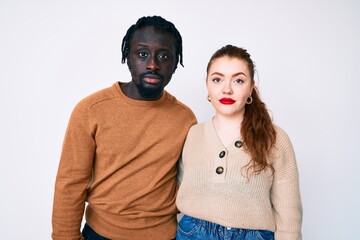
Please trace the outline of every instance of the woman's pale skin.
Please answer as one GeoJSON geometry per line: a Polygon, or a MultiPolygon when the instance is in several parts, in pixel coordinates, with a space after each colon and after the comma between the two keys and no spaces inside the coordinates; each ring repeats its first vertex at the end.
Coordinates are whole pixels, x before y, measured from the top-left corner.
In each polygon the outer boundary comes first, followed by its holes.
{"type": "Polygon", "coordinates": [[[222,143],[225,147],[229,146],[234,141],[239,138],[240,132],[240,128],[244,115],[246,102],[253,90],[254,86],[254,82],[250,75],[250,72],[246,61],[233,57],[224,56],[216,59],[211,64],[208,73],[206,81],[209,98],[216,111],[213,121],[214,126],[218,136],[222,143]]]}

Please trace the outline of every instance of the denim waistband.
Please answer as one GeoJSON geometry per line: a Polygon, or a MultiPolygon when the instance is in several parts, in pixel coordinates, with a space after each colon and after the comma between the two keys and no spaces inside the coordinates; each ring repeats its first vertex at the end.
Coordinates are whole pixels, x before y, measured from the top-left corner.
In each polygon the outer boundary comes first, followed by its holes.
{"type": "Polygon", "coordinates": [[[230,231],[240,235],[252,230],[247,229],[237,228],[223,226],[215,223],[204,220],[199,219],[192,217],[195,220],[196,224],[197,225],[202,227],[212,232],[219,232],[230,231]]]}
{"type": "Polygon", "coordinates": [[[257,239],[266,240],[274,240],[274,233],[268,230],[254,229],[250,229],[236,228],[224,226],[205,220],[198,219],[184,214],[178,225],[177,235],[177,239],[182,240],[193,239],[222,240],[226,239],[227,240],[231,239],[234,240],[259,240],[257,239]]]}

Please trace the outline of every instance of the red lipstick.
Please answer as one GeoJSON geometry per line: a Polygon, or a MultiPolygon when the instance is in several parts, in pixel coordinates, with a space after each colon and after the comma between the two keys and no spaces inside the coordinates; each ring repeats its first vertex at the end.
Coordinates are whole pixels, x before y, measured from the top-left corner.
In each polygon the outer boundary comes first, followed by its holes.
{"type": "Polygon", "coordinates": [[[234,104],[236,101],[230,98],[223,98],[219,100],[220,102],[220,103],[228,105],[229,104],[234,104]]]}

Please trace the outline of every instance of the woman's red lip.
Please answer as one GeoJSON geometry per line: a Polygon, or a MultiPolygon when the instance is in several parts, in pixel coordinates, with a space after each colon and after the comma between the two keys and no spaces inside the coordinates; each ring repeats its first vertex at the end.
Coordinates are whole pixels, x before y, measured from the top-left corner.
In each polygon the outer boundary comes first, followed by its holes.
{"type": "Polygon", "coordinates": [[[236,102],[236,101],[230,98],[223,98],[219,100],[221,102],[219,103],[226,104],[232,104],[236,102]]]}

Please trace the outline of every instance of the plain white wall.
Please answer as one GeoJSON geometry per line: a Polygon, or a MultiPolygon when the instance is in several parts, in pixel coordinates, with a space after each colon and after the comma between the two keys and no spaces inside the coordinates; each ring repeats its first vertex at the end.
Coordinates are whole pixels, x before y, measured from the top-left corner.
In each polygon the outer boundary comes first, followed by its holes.
{"type": "Polygon", "coordinates": [[[331,240],[356,238],[360,212],[360,176],[359,172],[360,120],[359,96],[360,84],[360,2],[356,0],[252,1],[239,0],[167,1],[64,0],[60,1],[42,0],[0,0],[0,124],[1,128],[0,141],[0,231],[2,239],[50,239],[53,189],[63,138],[69,116],[75,104],[90,93],[109,86],[117,80],[129,81],[130,77],[126,65],[121,64],[120,44],[127,28],[143,15],[160,15],[173,22],[183,36],[185,68],[179,67],[167,89],[192,108],[201,123],[212,116],[213,111],[206,99],[205,80],[205,68],[210,55],[218,48],[229,43],[247,48],[256,63],[258,71],[257,82],[264,100],[274,115],[274,121],[288,132],[297,154],[304,211],[303,234],[305,240],[331,240]]]}

